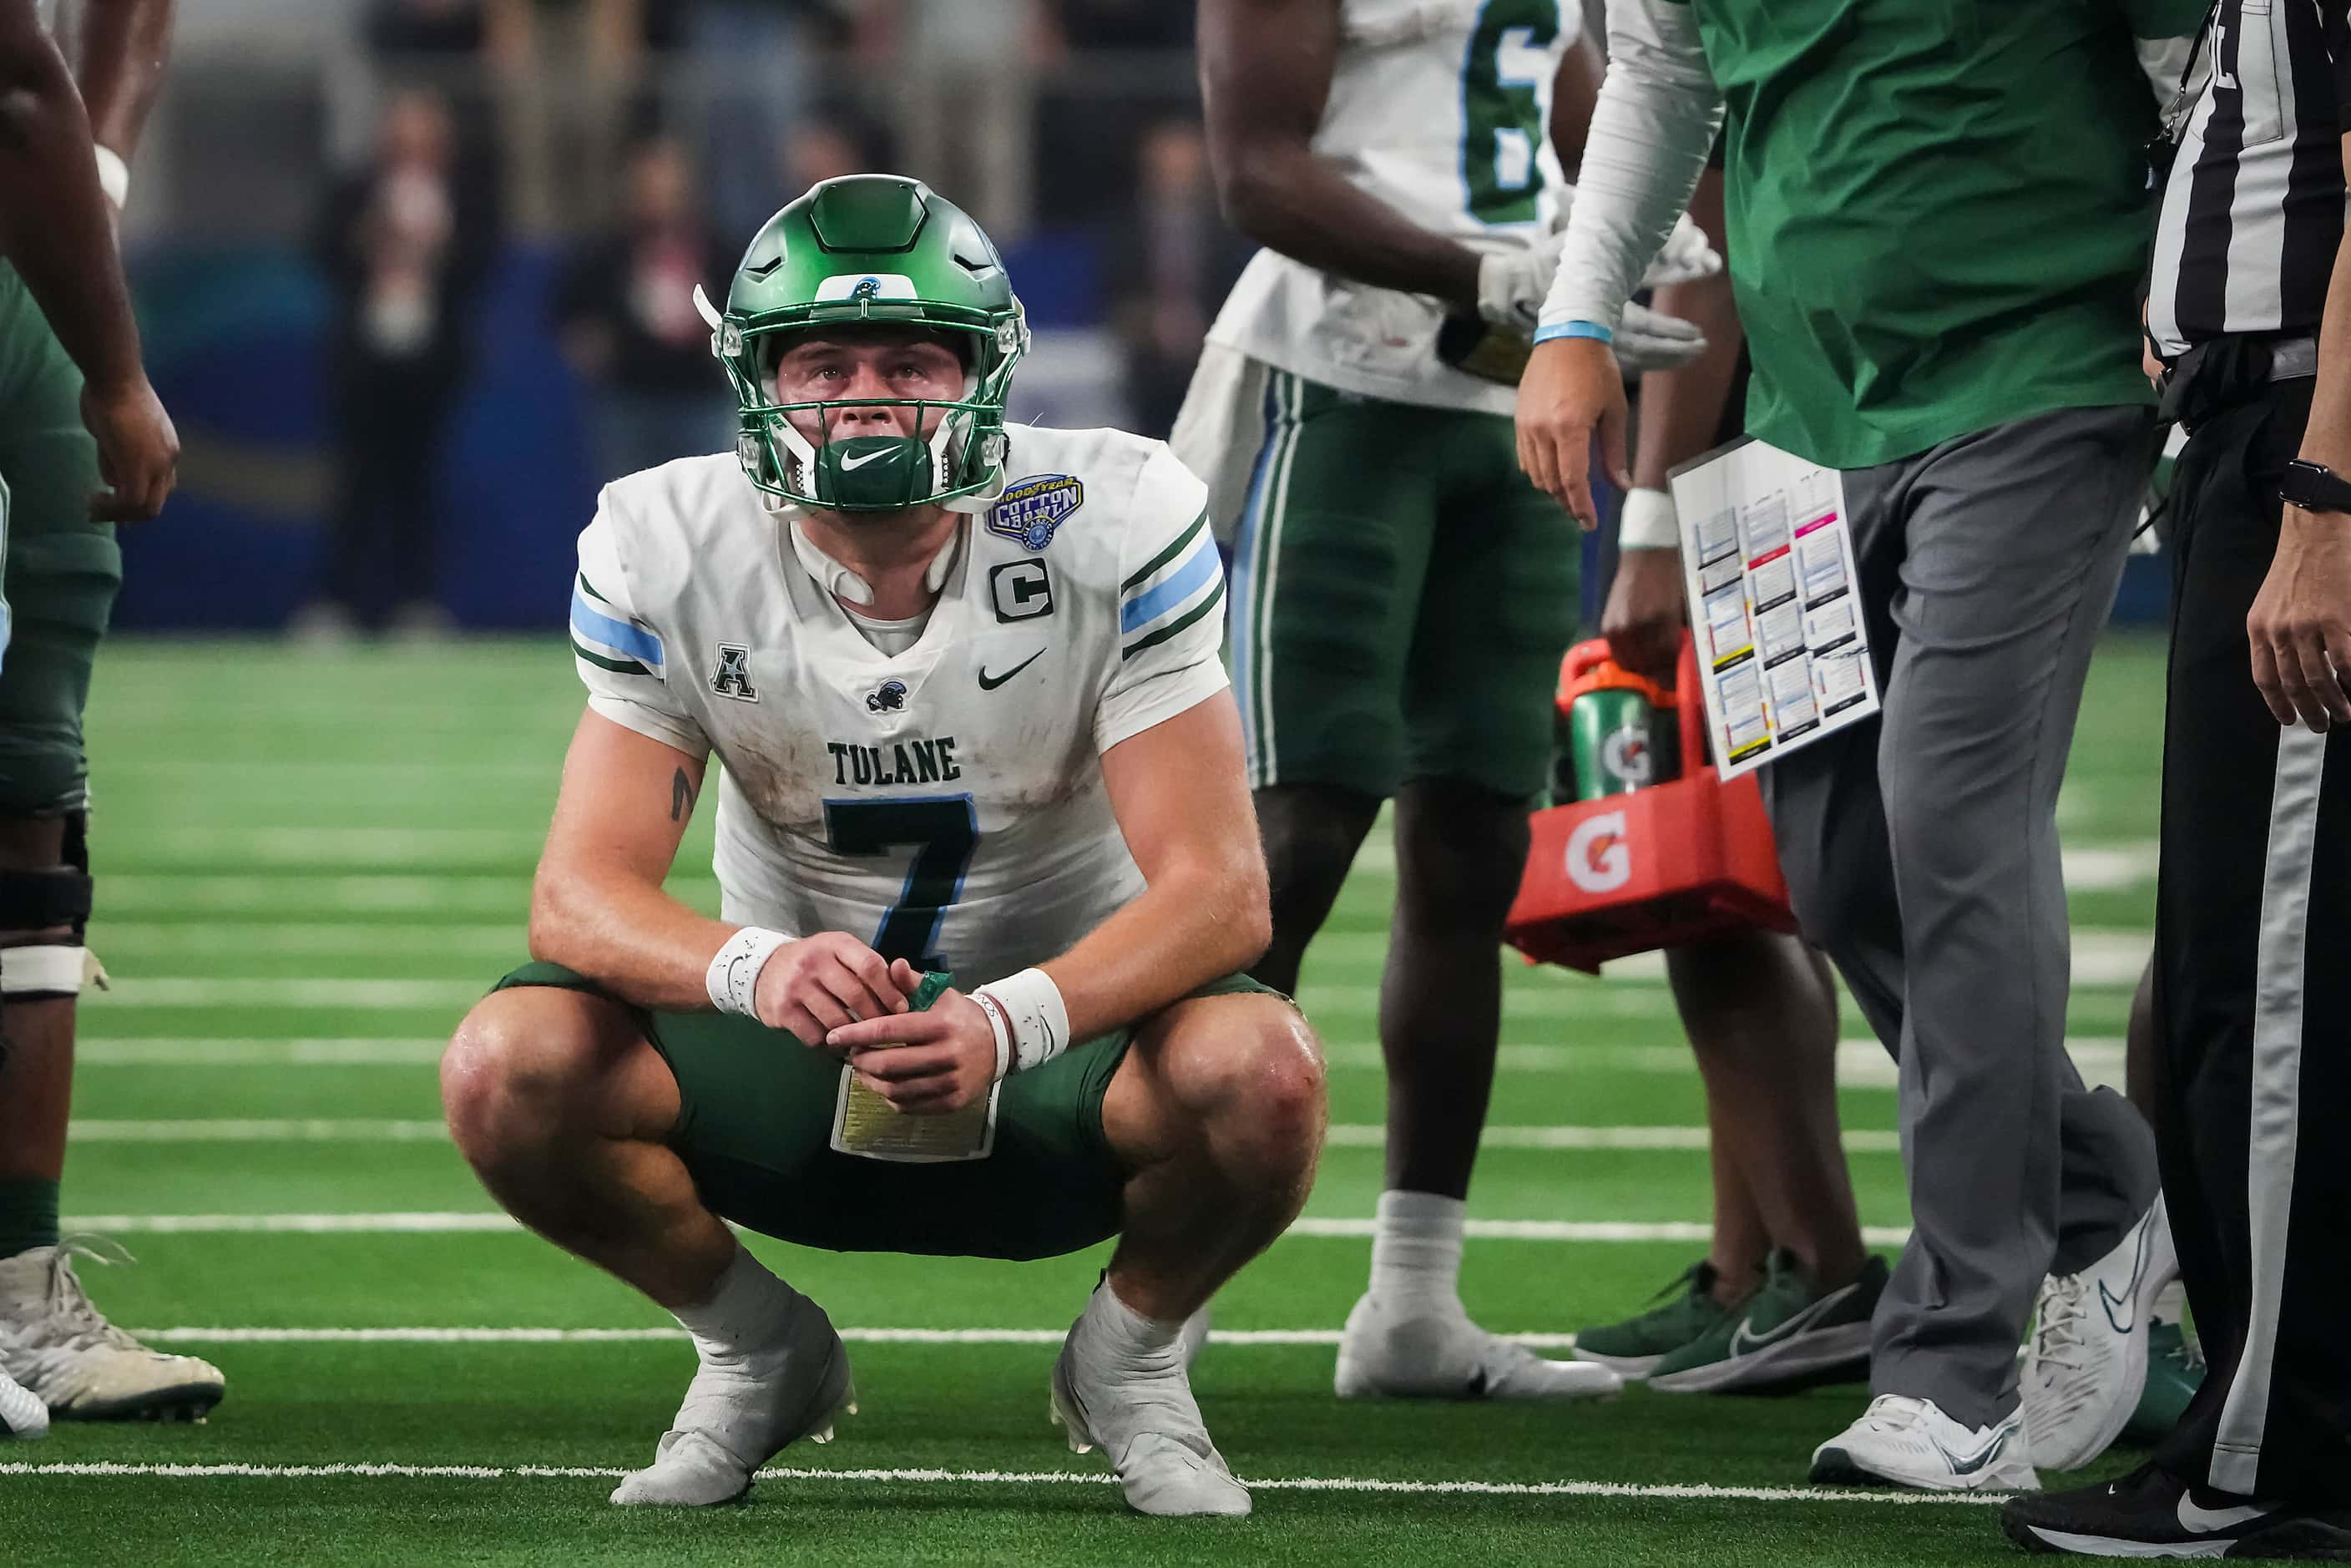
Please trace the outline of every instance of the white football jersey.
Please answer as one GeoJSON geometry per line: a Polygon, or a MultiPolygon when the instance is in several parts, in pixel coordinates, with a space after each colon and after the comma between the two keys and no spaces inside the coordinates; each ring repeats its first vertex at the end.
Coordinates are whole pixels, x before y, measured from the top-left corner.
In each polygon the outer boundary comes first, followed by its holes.
{"type": "Polygon", "coordinates": [[[581,538],[570,625],[580,670],[596,713],[694,756],[715,753],[723,767],[714,851],[724,918],[797,934],[844,931],[893,956],[979,984],[1054,957],[1144,889],[1108,800],[1101,753],[1223,691],[1221,562],[1205,519],[1205,488],[1162,444],[1108,430],[1061,431],[1010,426],[1009,483],[991,511],[966,518],[927,623],[913,644],[893,657],[868,643],[817,574],[824,558],[795,547],[790,514],[770,515],[731,455],[679,460],[611,483],[581,538]]]}
{"type": "MultiPolygon", "coordinates": [[[[1337,164],[1352,183],[1426,229],[1490,253],[1530,246],[1553,222],[1562,177],[1547,136],[1553,78],[1583,20],[1577,0],[1343,0],[1341,45],[1313,151],[1337,164]]],[[[1413,403],[1512,413],[1514,391],[1446,366],[1436,355],[1436,339],[1446,308],[1431,298],[1363,286],[1265,249],[1253,257],[1208,336],[1267,364],[1347,392],[1413,403]]]]}

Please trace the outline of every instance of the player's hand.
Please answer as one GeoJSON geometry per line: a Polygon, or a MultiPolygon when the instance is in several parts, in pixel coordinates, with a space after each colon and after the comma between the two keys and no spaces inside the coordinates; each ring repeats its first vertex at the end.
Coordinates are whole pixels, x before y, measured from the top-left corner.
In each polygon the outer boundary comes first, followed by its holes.
{"type": "Polygon", "coordinates": [[[1701,329],[1691,322],[1628,302],[1614,334],[1614,350],[1624,370],[1631,373],[1677,369],[1693,362],[1705,352],[1708,345],[1701,329]]]}
{"type": "Polygon", "coordinates": [[[1597,433],[1607,475],[1622,489],[1632,487],[1625,443],[1627,403],[1622,371],[1610,345],[1590,338],[1559,338],[1535,346],[1520,382],[1516,416],[1519,464],[1537,487],[1554,497],[1587,531],[1596,527],[1598,515],[1589,482],[1592,441],[1597,433]]]}
{"type": "Polygon", "coordinates": [[[97,444],[100,476],[109,488],[89,497],[89,514],[95,521],[123,523],[145,521],[156,517],[175,484],[179,443],[174,426],[143,372],[120,386],[85,385],[80,402],[82,420],[97,444]]]}
{"type": "Polygon", "coordinates": [[[790,1032],[805,1044],[820,1047],[831,1030],[854,1021],[906,1012],[909,1005],[906,990],[893,977],[890,964],[864,944],[843,933],[823,933],[789,942],[774,952],[761,970],[753,996],[754,1011],[761,1023],[790,1032]]]}
{"type": "Polygon", "coordinates": [[[1685,213],[1643,277],[1642,287],[1652,289],[1700,280],[1717,275],[1723,267],[1723,257],[1713,249],[1704,230],[1685,213]]]}
{"type": "Polygon", "coordinates": [[[2280,725],[2302,724],[2323,734],[2335,723],[2351,723],[2351,696],[2344,684],[2351,675],[2351,515],[2309,512],[2287,506],[2272,566],[2248,617],[2252,679],[2280,725]]]}
{"type": "Polygon", "coordinates": [[[1534,332],[1557,269],[1564,235],[1563,230],[1555,230],[1539,238],[1531,248],[1482,256],[1478,276],[1479,314],[1489,325],[1530,338],[1534,332]]]}
{"type": "Polygon", "coordinates": [[[831,1031],[825,1042],[827,1049],[844,1052],[859,1079],[899,1111],[917,1114],[943,1114],[965,1108],[985,1095],[995,1081],[996,1050],[994,1030],[983,1008],[961,991],[948,988],[927,1009],[848,1025],[831,1031]]]}
{"type": "Polygon", "coordinates": [[[1668,549],[1642,548],[1623,549],[1604,612],[1602,630],[1614,662],[1627,670],[1669,685],[1674,677],[1685,616],[1684,589],[1679,551],[1668,549]]]}

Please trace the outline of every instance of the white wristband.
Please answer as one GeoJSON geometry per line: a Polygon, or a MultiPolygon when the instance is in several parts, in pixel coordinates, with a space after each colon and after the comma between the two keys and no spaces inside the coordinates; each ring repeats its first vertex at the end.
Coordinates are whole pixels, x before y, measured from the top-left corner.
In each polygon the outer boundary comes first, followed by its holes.
{"type": "Polygon", "coordinates": [[[1012,1060],[1010,1023],[1003,1005],[982,990],[972,993],[972,999],[978,1005],[989,1022],[994,1039],[996,1056],[992,1081],[1000,1082],[1010,1072],[1012,1060]]]}
{"type": "Polygon", "coordinates": [[[121,155],[103,144],[93,143],[99,181],[105,194],[119,214],[126,207],[130,178],[127,163],[121,155]]]}
{"type": "Polygon", "coordinates": [[[747,925],[737,931],[712,958],[705,976],[705,989],[714,1007],[723,1012],[756,1018],[754,1001],[758,980],[766,964],[777,950],[794,939],[786,933],[747,925]]]}
{"type": "Polygon", "coordinates": [[[972,995],[991,1015],[991,1022],[1000,1009],[1003,1033],[999,1037],[999,1060],[1008,1044],[1009,1061],[1004,1064],[1008,1071],[1029,1071],[1062,1053],[1071,1042],[1067,1008],[1055,982],[1041,970],[1033,967],[978,988],[972,995]]]}
{"type": "Polygon", "coordinates": [[[1669,493],[1657,489],[1635,488],[1626,494],[1619,517],[1618,543],[1620,549],[1679,549],[1680,533],[1677,509],[1669,493]]]}

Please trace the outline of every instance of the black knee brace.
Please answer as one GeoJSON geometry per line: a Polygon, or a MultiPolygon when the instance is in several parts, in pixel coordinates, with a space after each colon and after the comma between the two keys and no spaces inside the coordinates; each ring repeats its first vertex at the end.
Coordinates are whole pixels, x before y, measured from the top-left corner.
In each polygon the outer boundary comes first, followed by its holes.
{"type": "Polygon", "coordinates": [[[66,817],[62,865],[37,870],[0,870],[0,999],[24,1001],[77,997],[89,981],[105,986],[105,976],[84,944],[93,897],[94,881],[89,873],[86,813],[75,812],[66,817]],[[65,925],[68,935],[37,935],[65,925]]]}

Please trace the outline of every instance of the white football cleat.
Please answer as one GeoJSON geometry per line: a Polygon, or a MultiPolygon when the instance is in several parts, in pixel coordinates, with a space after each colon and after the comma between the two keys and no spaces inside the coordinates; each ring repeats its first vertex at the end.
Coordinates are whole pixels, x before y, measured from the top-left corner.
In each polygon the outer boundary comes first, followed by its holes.
{"type": "Polygon", "coordinates": [[[2150,1314],[2156,1299],[2179,1273],[2179,1266],[2161,1195],[2112,1251],[2077,1275],[2048,1277],[2039,1291],[2034,1332],[2019,1380],[2035,1467],[2054,1470],[2074,1469],[2098,1458],[2125,1429],[2137,1406],[2147,1379],[2150,1314]]]}
{"type": "Polygon", "coordinates": [[[46,1403],[0,1371],[0,1441],[37,1439],[47,1436],[49,1427],[49,1416],[46,1403]]]}
{"type": "MultiPolygon", "coordinates": [[[[1249,1493],[1234,1477],[1208,1435],[1188,1383],[1185,1343],[1180,1341],[1164,1355],[1164,1364],[1121,1365],[1106,1349],[1091,1305],[1074,1322],[1053,1369],[1049,1415],[1053,1424],[1065,1428],[1071,1451],[1082,1454],[1099,1447],[1113,1467],[1129,1506],[1144,1514],[1167,1517],[1247,1516],[1252,1508],[1249,1493]]],[[[1096,1288],[1098,1296],[1110,1291],[1106,1283],[1096,1288]]]]}
{"type": "Polygon", "coordinates": [[[1886,1394],[1874,1398],[1863,1416],[1814,1451],[1810,1476],[1813,1483],[1899,1487],[1925,1490],[2038,1490],[2040,1482],[2030,1458],[2022,1408],[1999,1423],[1970,1429],[1947,1416],[1930,1400],[1886,1394]]]}
{"type": "Polygon", "coordinates": [[[118,1256],[77,1237],[52,1247],[37,1248],[0,1260],[0,1368],[43,1403],[56,1418],[95,1420],[141,1418],[200,1420],[225,1395],[225,1379],[218,1369],[200,1359],[153,1351],[107,1321],[90,1302],[73,1268],[72,1258],[83,1255],[103,1264],[130,1260],[130,1255],[115,1247],[118,1256]]]}
{"type": "Polygon", "coordinates": [[[794,1441],[830,1442],[837,1416],[855,1413],[855,1394],[845,1347],[821,1307],[795,1292],[789,1321],[779,1332],[780,1348],[723,1362],[703,1361],[669,1429],[659,1441],[653,1465],[626,1476],[610,1495],[613,1503],[625,1505],[706,1506],[732,1501],[747,1493],[758,1467],[794,1441]]]}
{"type": "Polygon", "coordinates": [[[1343,1399],[1400,1398],[1554,1402],[1613,1397],[1622,1393],[1623,1378],[1612,1368],[1591,1361],[1553,1361],[1479,1327],[1456,1302],[1450,1311],[1407,1317],[1398,1316],[1367,1292],[1351,1312],[1343,1330],[1334,1374],[1334,1392],[1343,1399]]]}

